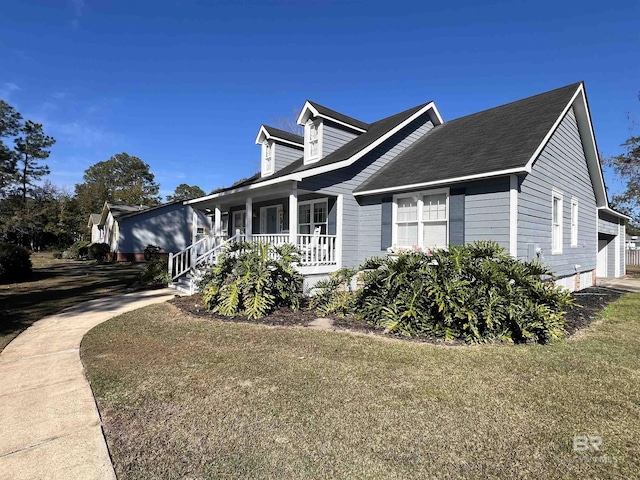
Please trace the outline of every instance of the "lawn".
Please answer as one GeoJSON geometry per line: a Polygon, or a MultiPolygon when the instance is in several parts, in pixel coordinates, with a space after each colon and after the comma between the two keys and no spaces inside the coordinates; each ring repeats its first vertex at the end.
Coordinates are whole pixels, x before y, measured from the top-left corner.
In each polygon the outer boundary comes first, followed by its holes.
{"type": "Polygon", "coordinates": [[[135,280],[140,270],[139,265],[111,264],[97,264],[93,261],[82,261],[54,259],[50,253],[36,253],[31,256],[33,267],[33,274],[27,281],[0,285],[0,351],[15,337],[34,322],[45,316],[56,313],[77,303],[101,297],[113,292],[127,290],[135,280]]]}
{"type": "Polygon", "coordinates": [[[278,478],[635,478],[640,469],[640,295],[630,294],[607,306],[603,318],[572,338],[547,346],[439,346],[340,332],[222,322],[189,316],[170,304],[155,305],[113,319],[93,329],[83,340],[81,353],[99,407],[118,478],[278,478]],[[573,452],[573,438],[579,434],[601,437],[599,451],[573,452]]]}
{"type": "Polygon", "coordinates": [[[626,274],[633,278],[640,278],[640,265],[626,265],[626,274]]]}

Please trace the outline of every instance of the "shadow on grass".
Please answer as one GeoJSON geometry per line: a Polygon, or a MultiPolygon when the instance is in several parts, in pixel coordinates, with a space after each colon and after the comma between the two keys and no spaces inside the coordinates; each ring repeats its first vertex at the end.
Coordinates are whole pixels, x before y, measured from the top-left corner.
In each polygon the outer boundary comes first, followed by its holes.
{"type": "Polygon", "coordinates": [[[141,265],[115,264],[97,264],[93,262],[61,261],[48,263],[43,266],[35,266],[32,276],[24,282],[0,286],[0,351],[12,340],[35,321],[85,301],[107,298],[115,293],[122,293],[134,290],[137,277],[141,269],[141,265]]]}

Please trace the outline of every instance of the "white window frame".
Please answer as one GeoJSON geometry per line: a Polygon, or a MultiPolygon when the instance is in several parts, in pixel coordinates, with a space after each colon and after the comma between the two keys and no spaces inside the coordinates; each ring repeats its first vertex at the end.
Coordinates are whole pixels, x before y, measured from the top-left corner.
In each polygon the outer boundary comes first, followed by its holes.
{"type": "Polygon", "coordinates": [[[551,248],[552,254],[562,254],[563,250],[563,223],[564,219],[563,210],[563,193],[555,189],[552,190],[551,209],[551,248]],[[554,221],[554,206],[555,200],[558,200],[558,217],[557,221],[554,221]]]}
{"type": "Polygon", "coordinates": [[[427,190],[409,193],[397,194],[393,196],[392,213],[392,246],[400,248],[425,248],[423,244],[424,240],[424,225],[433,222],[440,222],[440,220],[436,221],[423,220],[423,210],[424,202],[423,197],[426,196],[444,194],[446,195],[446,246],[449,246],[450,236],[450,215],[449,208],[450,188],[442,188],[440,189],[427,190]],[[398,199],[413,196],[417,197],[417,220],[418,225],[417,232],[418,245],[398,245],[398,219],[398,199]]]}
{"type": "Polygon", "coordinates": [[[304,164],[313,163],[319,161],[322,157],[323,131],[323,124],[322,119],[318,119],[314,120],[310,119],[305,123],[304,142],[304,164]],[[316,154],[312,156],[311,153],[311,130],[313,124],[317,131],[317,145],[316,154]]]}
{"type": "Polygon", "coordinates": [[[283,208],[282,204],[276,204],[260,207],[260,234],[269,234],[266,232],[267,228],[267,210],[271,208],[277,208],[277,232],[270,234],[278,234],[283,232],[284,217],[283,216],[283,208]]]}
{"type": "Polygon", "coordinates": [[[308,234],[313,234],[315,230],[318,226],[324,225],[326,226],[325,230],[328,235],[329,217],[328,198],[323,198],[321,199],[317,199],[299,202],[298,203],[298,224],[295,231],[299,234],[306,235],[299,232],[301,225],[310,225],[310,233],[308,234]],[[321,222],[317,223],[314,220],[314,204],[325,204],[327,213],[325,222],[321,222]],[[310,205],[310,223],[301,223],[300,221],[299,208],[305,205],[310,205]]]}
{"type": "Polygon", "coordinates": [[[578,238],[579,232],[578,228],[579,214],[579,204],[577,198],[572,198],[571,201],[571,247],[578,247],[578,238]]]}
{"type": "Polygon", "coordinates": [[[236,230],[240,229],[241,234],[246,234],[246,210],[244,209],[242,210],[237,210],[233,211],[231,215],[232,225],[232,229],[231,236],[235,235],[236,230]],[[240,226],[236,225],[236,215],[241,215],[242,222],[240,226]]]}
{"type": "Polygon", "coordinates": [[[275,142],[269,140],[265,140],[262,145],[261,173],[261,176],[268,176],[273,174],[275,169],[275,142]],[[270,146],[270,162],[271,163],[267,164],[267,150],[270,146]]]}

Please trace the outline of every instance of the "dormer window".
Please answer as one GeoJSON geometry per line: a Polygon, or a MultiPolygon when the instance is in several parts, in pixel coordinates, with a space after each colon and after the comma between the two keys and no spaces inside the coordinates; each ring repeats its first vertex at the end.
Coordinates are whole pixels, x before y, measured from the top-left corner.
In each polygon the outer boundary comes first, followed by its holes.
{"type": "Polygon", "coordinates": [[[322,156],[322,120],[308,120],[305,126],[305,163],[312,163],[318,161],[322,156]]]}
{"type": "Polygon", "coordinates": [[[263,154],[261,171],[263,176],[271,175],[274,171],[274,146],[273,142],[269,141],[263,141],[263,154]]]}

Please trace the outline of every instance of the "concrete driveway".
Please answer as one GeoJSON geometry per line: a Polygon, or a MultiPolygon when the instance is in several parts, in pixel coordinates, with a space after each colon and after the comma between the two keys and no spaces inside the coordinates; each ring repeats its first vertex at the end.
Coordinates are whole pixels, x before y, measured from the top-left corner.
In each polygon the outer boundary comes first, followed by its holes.
{"type": "Polygon", "coordinates": [[[176,294],[175,290],[164,289],[113,296],[80,304],[58,314],[41,319],[13,340],[0,354],[0,479],[20,480],[55,479],[116,479],[103,435],[99,414],[79,356],[79,349],[82,338],[93,327],[116,315],[151,304],[167,301],[176,294]]]}

